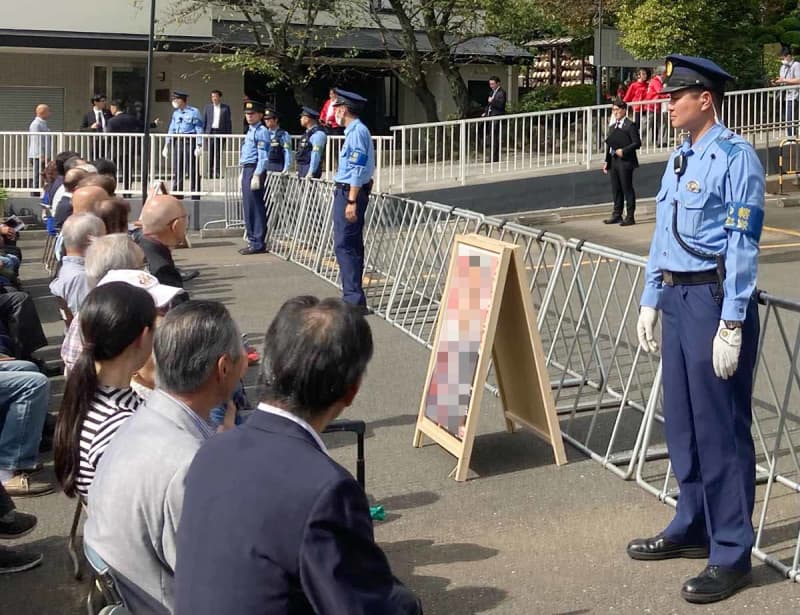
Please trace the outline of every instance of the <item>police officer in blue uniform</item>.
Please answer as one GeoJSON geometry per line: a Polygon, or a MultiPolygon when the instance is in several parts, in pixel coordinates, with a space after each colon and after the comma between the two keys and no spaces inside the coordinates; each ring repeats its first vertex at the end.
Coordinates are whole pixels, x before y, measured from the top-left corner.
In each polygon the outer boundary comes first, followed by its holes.
{"type": "Polygon", "coordinates": [[[291,137],[288,132],[279,126],[279,120],[277,112],[271,109],[267,109],[264,118],[264,122],[269,133],[269,143],[268,155],[267,170],[271,172],[279,172],[288,173],[292,161],[291,142],[291,137]]]}
{"type": "Polygon", "coordinates": [[[248,129],[241,147],[240,164],[242,168],[241,183],[242,196],[248,246],[239,250],[239,254],[248,255],[266,252],[265,240],[266,230],[265,187],[268,146],[270,138],[269,132],[262,122],[265,108],[262,102],[246,99],[243,107],[245,118],[248,124],[248,129]]]}
{"type": "Polygon", "coordinates": [[[709,557],[706,569],[682,585],[682,597],[692,603],[722,601],[750,582],[750,554],[754,539],[752,523],[755,483],[755,458],[751,427],[751,396],[759,329],[755,290],[760,237],[764,215],[765,180],[762,166],[751,144],[722,125],[719,119],[728,73],[707,59],[675,55],[667,57],[667,81],[663,91],[670,94],[669,110],[673,126],[689,136],[670,157],[657,198],[656,226],[650,249],[637,332],[642,348],[653,353],[658,348],[654,334],[659,312],[663,314],[662,335],[663,399],[666,437],[671,463],[681,491],[672,523],[655,537],[634,540],[627,546],[630,557],[641,560],[709,557]]]}
{"type": "Polygon", "coordinates": [[[196,140],[187,138],[177,139],[167,138],[162,153],[163,158],[169,158],[170,144],[172,144],[172,171],[174,175],[173,190],[182,192],[184,185],[184,179],[188,172],[190,179],[190,186],[193,200],[199,198],[198,192],[200,187],[200,180],[196,160],[202,153],[202,145],[203,123],[201,115],[198,109],[187,104],[188,95],[180,91],[173,91],[172,98],[173,114],[168,130],[168,134],[195,134],[199,135],[196,140]]]}
{"type": "Polygon", "coordinates": [[[309,177],[319,179],[322,174],[323,162],[327,138],[327,134],[318,123],[319,113],[311,108],[303,106],[300,118],[301,126],[306,130],[299,143],[296,155],[296,162],[298,177],[303,178],[309,177]]]}
{"type": "Polygon", "coordinates": [[[344,134],[345,138],[340,154],[337,172],[334,179],[335,185],[333,204],[334,248],[340,271],[344,302],[361,307],[363,313],[368,313],[362,283],[364,262],[363,226],[369,197],[373,183],[372,178],[375,168],[375,154],[370,132],[359,117],[367,100],[360,95],[336,88],[337,99],[333,103],[337,125],[345,127],[344,134]]]}

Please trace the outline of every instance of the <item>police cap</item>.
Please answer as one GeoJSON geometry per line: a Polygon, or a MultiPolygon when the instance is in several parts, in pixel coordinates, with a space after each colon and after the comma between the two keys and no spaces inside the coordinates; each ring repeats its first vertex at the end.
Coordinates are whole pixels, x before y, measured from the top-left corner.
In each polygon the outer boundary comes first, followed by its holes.
{"type": "Polygon", "coordinates": [[[320,114],[315,110],[307,106],[303,106],[300,115],[309,117],[313,119],[318,119],[320,114]]]}
{"type": "Polygon", "coordinates": [[[172,94],[171,98],[174,99],[181,99],[185,101],[188,99],[188,94],[184,92],[176,90],[171,93],[172,94]]]}
{"type": "Polygon", "coordinates": [[[362,109],[367,100],[367,99],[356,93],[351,92],[336,88],[335,91],[337,97],[332,106],[345,106],[352,110],[357,111],[362,109]]]}
{"type": "Polygon", "coordinates": [[[275,110],[271,108],[267,108],[264,115],[264,119],[279,119],[279,114],[275,110]]]}
{"type": "Polygon", "coordinates": [[[245,99],[243,103],[243,108],[244,112],[255,112],[264,113],[265,107],[264,103],[255,100],[249,99],[245,99]]]}
{"type": "Polygon", "coordinates": [[[718,93],[724,93],[726,81],[734,79],[731,75],[712,61],[704,58],[678,55],[671,55],[666,58],[666,72],[667,80],[662,91],[667,94],[689,88],[699,88],[718,93]]]}

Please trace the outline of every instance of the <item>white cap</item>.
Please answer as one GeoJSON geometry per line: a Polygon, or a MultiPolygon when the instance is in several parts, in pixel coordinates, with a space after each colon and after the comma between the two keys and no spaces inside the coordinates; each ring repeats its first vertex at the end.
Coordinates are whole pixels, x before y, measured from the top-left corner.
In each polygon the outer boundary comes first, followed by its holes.
{"type": "Polygon", "coordinates": [[[156,277],[142,270],[126,269],[111,270],[102,278],[98,284],[100,286],[112,282],[123,282],[136,287],[146,290],[154,300],[156,307],[164,307],[178,294],[184,292],[183,288],[165,285],[161,284],[156,277]]]}

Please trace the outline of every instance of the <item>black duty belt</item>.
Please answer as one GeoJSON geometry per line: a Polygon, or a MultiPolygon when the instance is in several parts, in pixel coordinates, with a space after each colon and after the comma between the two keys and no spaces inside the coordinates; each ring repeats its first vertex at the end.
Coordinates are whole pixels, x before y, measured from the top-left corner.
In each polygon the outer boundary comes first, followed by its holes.
{"type": "Polygon", "coordinates": [[[241,165],[244,168],[256,168],[258,164],[254,163],[245,163],[241,165]]]}
{"type": "MultiPolygon", "coordinates": [[[[336,188],[344,190],[349,190],[351,186],[350,184],[341,182],[336,182],[335,184],[336,188]]],[[[361,188],[367,191],[371,191],[371,189],[373,184],[373,180],[371,180],[365,184],[361,188]]]]}
{"type": "Polygon", "coordinates": [[[716,269],[696,272],[675,272],[663,270],[662,277],[664,285],[668,286],[697,285],[718,282],[718,275],[716,269]]]}

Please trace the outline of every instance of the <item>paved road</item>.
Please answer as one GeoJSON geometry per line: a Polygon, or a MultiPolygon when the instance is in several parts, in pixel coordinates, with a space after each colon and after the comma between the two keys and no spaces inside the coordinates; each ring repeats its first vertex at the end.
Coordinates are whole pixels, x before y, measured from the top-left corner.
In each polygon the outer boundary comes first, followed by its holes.
{"type": "MultiPolygon", "coordinates": [[[[568,446],[569,464],[556,469],[548,447],[527,433],[505,434],[497,403],[486,396],[471,466],[478,478],[459,485],[447,477],[454,460],[435,444],[414,450],[411,441],[429,353],[397,329],[374,317],[370,318],[377,349],[362,392],[347,414],[367,420],[367,489],[371,499],[386,506],[387,520],[376,525],[376,537],[386,550],[397,575],[422,596],[428,615],[493,613],[517,615],[607,613],[794,613],[800,605],[800,588],[758,562],[754,562],[756,585],[722,605],[690,608],[679,596],[680,582],[700,570],[701,562],[682,560],[660,563],[632,562],[623,551],[628,539],[660,530],[670,517],[670,510],[632,484],[622,481],[568,446]]],[[[241,258],[235,251],[239,242],[215,239],[195,242],[195,248],[178,253],[179,264],[199,268],[203,275],[188,286],[193,296],[225,301],[244,331],[257,340],[282,302],[296,293],[335,294],[335,289],[306,271],[269,255],[241,258]]],[[[18,502],[20,508],[40,515],[40,527],[22,541],[25,547],[45,551],[46,563],[34,571],[0,578],[0,615],[79,614],[87,587],[71,580],[64,546],[74,504],[60,493],[18,502]]],[[[644,246],[651,231],[646,223],[627,229],[601,227],[594,218],[565,220],[559,232],[599,229],[613,241],[644,246]]],[[[31,292],[43,296],[46,284],[34,262],[37,245],[24,245],[28,260],[23,271],[31,292]]],[[[353,468],[354,448],[347,437],[327,438],[335,459],[353,468]]],[[[38,304],[53,342],[58,342],[60,329],[52,300],[42,298],[38,304]]],[[[764,269],[783,269],[797,273],[796,264],[774,261],[764,269]]],[[[765,257],[790,258],[786,247],[765,251],[765,257]]],[[[786,226],[787,221],[770,213],[768,224],[786,226]]],[[[53,477],[48,458],[45,476],[53,477]]]]}

